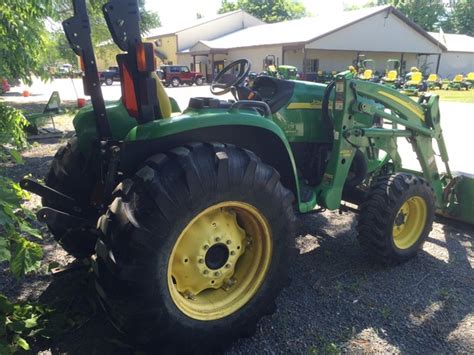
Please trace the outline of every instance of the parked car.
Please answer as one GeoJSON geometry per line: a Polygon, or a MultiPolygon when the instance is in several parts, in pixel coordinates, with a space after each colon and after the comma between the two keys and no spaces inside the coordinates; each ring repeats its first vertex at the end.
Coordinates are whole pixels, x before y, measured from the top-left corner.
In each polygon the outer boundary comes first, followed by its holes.
{"type": "Polygon", "coordinates": [[[117,66],[111,66],[105,71],[99,72],[99,79],[101,84],[105,84],[104,83],[108,86],[112,85],[114,81],[120,81],[120,76],[119,67],[117,66]]]}
{"type": "Polygon", "coordinates": [[[1,78],[0,79],[0,94],[3,94],[9,91],[10,91],[10,86],[7,79],[1,78]]]}
{"type": "Polygon", "coordinates": [[[187,66],[179,65],[161,65],[158,74],[162,79],[165,86],[171,86],[176,87],[182,84],[186,84],[190,85],[190,86],[194,84],[198,85],[202,85],[204,81],[202,73],[191,71],[187,66]]]}

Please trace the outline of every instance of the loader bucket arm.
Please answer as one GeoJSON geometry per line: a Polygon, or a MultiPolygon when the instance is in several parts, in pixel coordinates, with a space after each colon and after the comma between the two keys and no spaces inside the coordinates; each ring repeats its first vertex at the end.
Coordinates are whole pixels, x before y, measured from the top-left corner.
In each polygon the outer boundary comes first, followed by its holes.
{"type": "Polygon", "coordinates": [[[91,39],[91,29],[85,0],[73,0],[74,16],[66,20],[62,23],[67,39],[72,49],[80,58],[81,64],[83,71],[83,83],[85,95],[90,95],[96,119],[97,128],[100,140],[103,141],[110,139],[111,133],[104,101],[100,86],[99,78],[95,56],[91,39]]]}
{"type": "Polygon", "coordinates": [[[378,147],[387,152],[394,165],[396,171],[407,171],[424,177],[434,189],[438,213],[470,223],[474,223],[474,217],[471,213],[474,209],[474,202],[466,197],[474,195],[474,178],[465,174],[452,174],[449,165],[449,159],[440,123],[439,97],[427,95],[420,98],[418,103],[406,96],[388,87],[364,81],[354,80],[348,71],[337,75],[335,83],[335,97],[333,110],[334,140],[331,157],[327,167],[320,193],[322,204],[330,208],[336,207],[342,193],[340,186],[344,183],[356,149],[361,148],[378,147]],[[421,172],[407,170],[402,167],[396,140],[400,137],[407,138],[411,144],[421,166],[421,172]],[[445,166],[446,173],[439,174],[432,142],[436,141],[441,158],[445,166]],[[370,122],[371,117],[375,123],[375,117],[382,117],[391,124],[391,128],[382,127],[370,122]],[[361,120],[361,114],[367,118],[361,120]],[[464,191],[461,196],[459,191],[464,191]]]}

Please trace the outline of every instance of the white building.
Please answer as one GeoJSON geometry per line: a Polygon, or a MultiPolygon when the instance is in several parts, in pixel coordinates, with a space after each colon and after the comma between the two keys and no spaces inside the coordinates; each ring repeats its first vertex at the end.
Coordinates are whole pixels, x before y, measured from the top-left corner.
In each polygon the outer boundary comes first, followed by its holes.
{"type": "Polygon", "coordinates": [[[466,74],[470,72],[474,72],[474,37],[458,34],[443,34],[430,32],[430,35],[444,44],[447,48],[447,52],[442,54],[440,60],[438,72],[441,76],[451,79],[458,74],[466,74]]]}
{"type": "Polygon", "coordinates": [[[206,17],[195,21],[185,26],[164,27],[160,27],[150,31],[146,35],[146,40],[155,42],[157,44],[159,56],[162,62],[166,64],[176,64],[189,65],[197,70],[206,71],[207,61],[197,63],[186,58],[186,60],[181,57],[178,59],[179,54],[193,46],[200,40],[212,40],[249,27],[265,24],[264,22],[249,14],[241,10],[238,10],[210,17],[206,17]]]}
{"type": "Polygon", "coordinates": [[[402,67],[408,69],[412,66],[427,66],[434,71],[439,56],[446,50],[446,46],[421,28],[392,6],[382,6],[373,8],[337,13],[332,16],[307,18],[271,24],[264,24],[248,27],[211,40],[202,38],[191,46],[178,51],[178,63],[183,64],[202,62],[208,64],[208,75],[225,64],[240,58],[251,59],[253,71],[263,71],[263,60],[268,55],[275,55],[279,64],[295,65],[308,79],[319,70],[330,71],[343,71],[359,57],[374,59],[377,71],[384,72],[387,59],[398,59],[403,63],[402,67]]]}

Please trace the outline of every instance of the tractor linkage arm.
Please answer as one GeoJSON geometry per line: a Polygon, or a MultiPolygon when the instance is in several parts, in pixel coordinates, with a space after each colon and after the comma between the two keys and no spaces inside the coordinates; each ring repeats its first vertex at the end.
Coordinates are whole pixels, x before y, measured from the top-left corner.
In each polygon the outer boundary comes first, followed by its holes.
{"type": "Polygon", "coordinates": [[[98,132],[101,141],[105,141],[111,138],[111,132],[107,116],[104,99],[102,95],[95,56],[91,39],[91,29],[85,0],[73,0],[74,16],[64,21],[63,26],[67,39],[72,49],[80,58],[81,65],[83,70],[83,83],[85,95],[90,95],[95,114],[98,132]]]}

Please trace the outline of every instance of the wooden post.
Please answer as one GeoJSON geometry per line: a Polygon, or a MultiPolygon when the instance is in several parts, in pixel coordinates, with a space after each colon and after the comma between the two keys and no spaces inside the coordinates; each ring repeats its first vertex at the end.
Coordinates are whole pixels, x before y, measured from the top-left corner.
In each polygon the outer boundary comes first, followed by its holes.
{"type": "Polygon", "coordinates": [[[303,74],[303,79],[306,79],[306,69],[307,53],[304,45],[302,49],[303,51],[303,66],[302,70],[303,74]]]}
{"type": "Polygon", "coordinates": [[[438,56],[436,68],[436,74],[440,73],[439,72],[440,62],[441,58],[441,54],[442,53],[438,54],[438,56]]]}
{"type": "Polygon", "coordinates": [[[404,68],[403,64],[404,58],[404,53],[401,53],[400,62],[400,76],[402,77],[404,73],[403,71],[402,73],[403,68],[404,68]]]}
{"type": "Polygon", "coordinates": [[[214,53],[211,53],[211,81],[215,80],[214,79],[214,53]]]}

